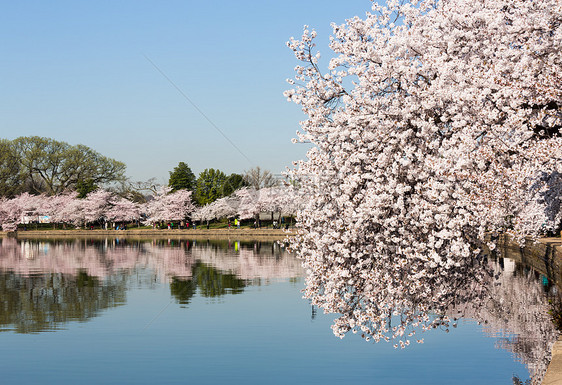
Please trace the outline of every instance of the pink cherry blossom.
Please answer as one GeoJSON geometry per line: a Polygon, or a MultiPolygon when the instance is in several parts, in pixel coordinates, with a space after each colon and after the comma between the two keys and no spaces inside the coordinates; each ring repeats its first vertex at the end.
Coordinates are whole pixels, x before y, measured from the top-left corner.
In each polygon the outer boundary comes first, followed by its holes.
{"type": "Polygon", "coordinates": [[[334,332],[339,336],[354,330],[375,341],[397,339],[400,346],[408,346],[404,334],[410,325],[422,325],[426,329],[447,321],[446,306],[456,295],[458,283],[479,278],[470,276],[482,262],[480,245],[489,241],[488,235],[511,231],[520,241],[559,228],[562,164],[562,74],[562,2],[555,0],[523,1],[409,0],[388,2],[386,6],[375,3],[363,18],[353,17],[342,25],[334,25],[330,46],[334,53],[326,71],[322,71],[315,49],[315,32],[306,26],[301,39],[287,43],[301,64],[296,67],[295,87],[284,94],[288,99],[300,105],[306,116],[296,140],[314,144],[304,161],[297,162],[292,175],[306,199],[297,214],[298,232],[289,243],[303,260],[308,272],[305,296],[327,312],[342,314],[334,323],[334,332]],[[395,328],[387,328],[393,315],[403,320],[395,328]]]}

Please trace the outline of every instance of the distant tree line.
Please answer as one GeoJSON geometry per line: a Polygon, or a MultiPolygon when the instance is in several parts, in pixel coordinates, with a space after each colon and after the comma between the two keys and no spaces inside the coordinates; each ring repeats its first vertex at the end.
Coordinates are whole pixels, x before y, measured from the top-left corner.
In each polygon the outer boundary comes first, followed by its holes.
{"type": "MultiPolygon", "coordinates": [[[[145,182],[130,182],[125,176],[125,163],[106,157],[84,145],[73,145],[47,137],[31,136],[12,140],[0,139],[0,198],[11,199],[25,193],[36,195],[54,196],[76,192],[76,197],[83,199],[91,193],[103,188],[129,201],[143,204],[161,193],[161,187],[154,177],[145,182]]],[[[196,177],[186,162],[181,162],[170,172],[166,195],[183,190],[191,192],[191,200],[195,206],[202,207],[229,196],[240,189],[248,188],[256,190],[278,186],[278,182],[271,172],[255,167],[241,174],[235,173],[228,175],[220,170],[212,168],[205,169],[196,177]]]]}
{"type": "Polygon", "coordinates": [[[219,199],[232,195],[235,191],[245,187],[251,187],[257,190],[262,188],[273,187],[277,185],[277,181],[271,173],[258,167],[253,168],[243,174],[232,173],[228,176],[223,172],[217,169],[208,168],[201,172],[197,178],[188,165],[184,162],[180,162],[170,173],[168,185],[173,191],[184,189],[193,192],[193,201],[199,206],[203,206],[211,203],[219,199]]]}
{"type": "Polygon", "coordinates": [[[275,222],[274,213],[278,213],[277,222],[281,221],[283,213],[293,216],[302,200],[291,183],[281,183],[268,171],[256,166],[242,175],[234,173],[227,176],[224,172],[211,168],[204,169],[197,178],[185,162],[181,162],[170,173],[168,185],[162,187],[152,178],[145,182],[130,182],[123,176],[125,164],[103,156],[83,145],[74,146],[48,138],[34,137],[21,137],[12,141],[0,140],[0,171],[3,177],[0,199],[0,227],[6,231],[16,230],[18,225],[31,222],[46,221],[55,224],[81,226],[101,226],[107,228],[109,224],[144,223],[155,227],[167,222],[181,222],[191,220],[203,222],[233,218],[240,220],[254,219],[254,226],[260,226],[260,213],[271,213],[271,221],[275,222]],[[108,188],[107,183],[119,182],[108,188]]]}
{"type": "Polygon", "coordinates": [[[100,185],[115,182],[121,182],[125,180],[125,164],[102,155],[88,147],[83,145],[71,145],[65,142],[43,137],[32,136],[30,137],[20,137],[14,140],[0,139],[0,196],[10,198],[22,193],[54,195],[70,190],[76,191],[82,196],[97,189],[100,185]]]}

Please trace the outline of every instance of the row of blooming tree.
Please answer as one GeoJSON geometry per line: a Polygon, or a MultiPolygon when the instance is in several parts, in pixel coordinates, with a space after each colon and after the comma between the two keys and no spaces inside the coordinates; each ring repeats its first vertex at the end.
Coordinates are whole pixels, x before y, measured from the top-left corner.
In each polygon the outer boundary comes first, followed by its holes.
{"type": "Polygon", "coordinates": [[[108,191],[100,189],[90,193],[81,200],[76,192],[59,194],[52,196],[23,193],[12,199],[0,198],[0,224],[5,231],[14,231],[19,224],[47,216],[50,223],[60,223],[80,227],[90,224],[98,224],[106,226],[110,223],[142,222],[153,226],[161,222],[191,219],[209,222],[216,219],[237,217],[243,219],[256,217],[263,212],[294,215],[298,206],[298,199],[294,189],[286,187],[264,188],[258,190],[251,188],[245,188],[235,191],[232,195],[218,200],[202,207],[196,207],[192,201],[192,192],[185,190],[172,191],[170,187],[161,187],[147,203],[141,204],[126,199],[108,191]]]}
{"type": "Polygon", "coordinates": [[[237,216],[241,219],[253,219],[258,222],[261,213],[271,213],[272,217],[272,221],[275,220],[274,213],[278,215],[277,219],[279,220],[282,214],[291,215],[295,215],[302,202],[301,198],[295,189],[287,187],[268,187],[257,189],[249,187],[237,190],[231,195],[217,200],[196,210],[194,217],[199,220],[209,222],[210,220],[237,216]]]}

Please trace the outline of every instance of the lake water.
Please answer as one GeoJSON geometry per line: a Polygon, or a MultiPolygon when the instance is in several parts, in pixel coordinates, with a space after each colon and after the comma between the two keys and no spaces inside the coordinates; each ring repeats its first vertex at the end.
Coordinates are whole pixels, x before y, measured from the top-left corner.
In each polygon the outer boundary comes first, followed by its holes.
{"type": "Polygon", "coordinates": [[[343,340],[334,336],[330,328],[335,315],[326,315],[311,306],[302,296],[305,273],[297,260],[274,243],[261,242],[162,240],[136,241],[121,239],[25,240],[0,239],[0,331],[0,371],[3,384],[391,384],[510,384],[531,379],[529,373],[543,372],[548,360],[548,348],[556,336],[551,322],[532,314],[548,311],[547,300],[555,291],[542,276],[507,259],[497,262],[506,301],[506,316],[491,313],[488,320],[463,319],[449,332],[435,329],[424,334],[425,343],[412,345],[405,349],[394,349],[391,344],[366,342],[357,335],[349,334],[343,340]]]}

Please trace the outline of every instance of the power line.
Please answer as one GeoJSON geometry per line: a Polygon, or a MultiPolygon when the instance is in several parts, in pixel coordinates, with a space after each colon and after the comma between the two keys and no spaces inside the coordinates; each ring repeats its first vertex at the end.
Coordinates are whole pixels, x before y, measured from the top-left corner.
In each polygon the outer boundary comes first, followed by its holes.
{"type": "Polygon", "coordinates": [[[147,55],[143,54],[147,61],[171,84],[183,97],[186,100],[208,121],[210,125],[216,129],[245,159],[252,165],[254,164],[246,154],[228,137],[226,135],[188,96],[150,59],[147,55]]]}

